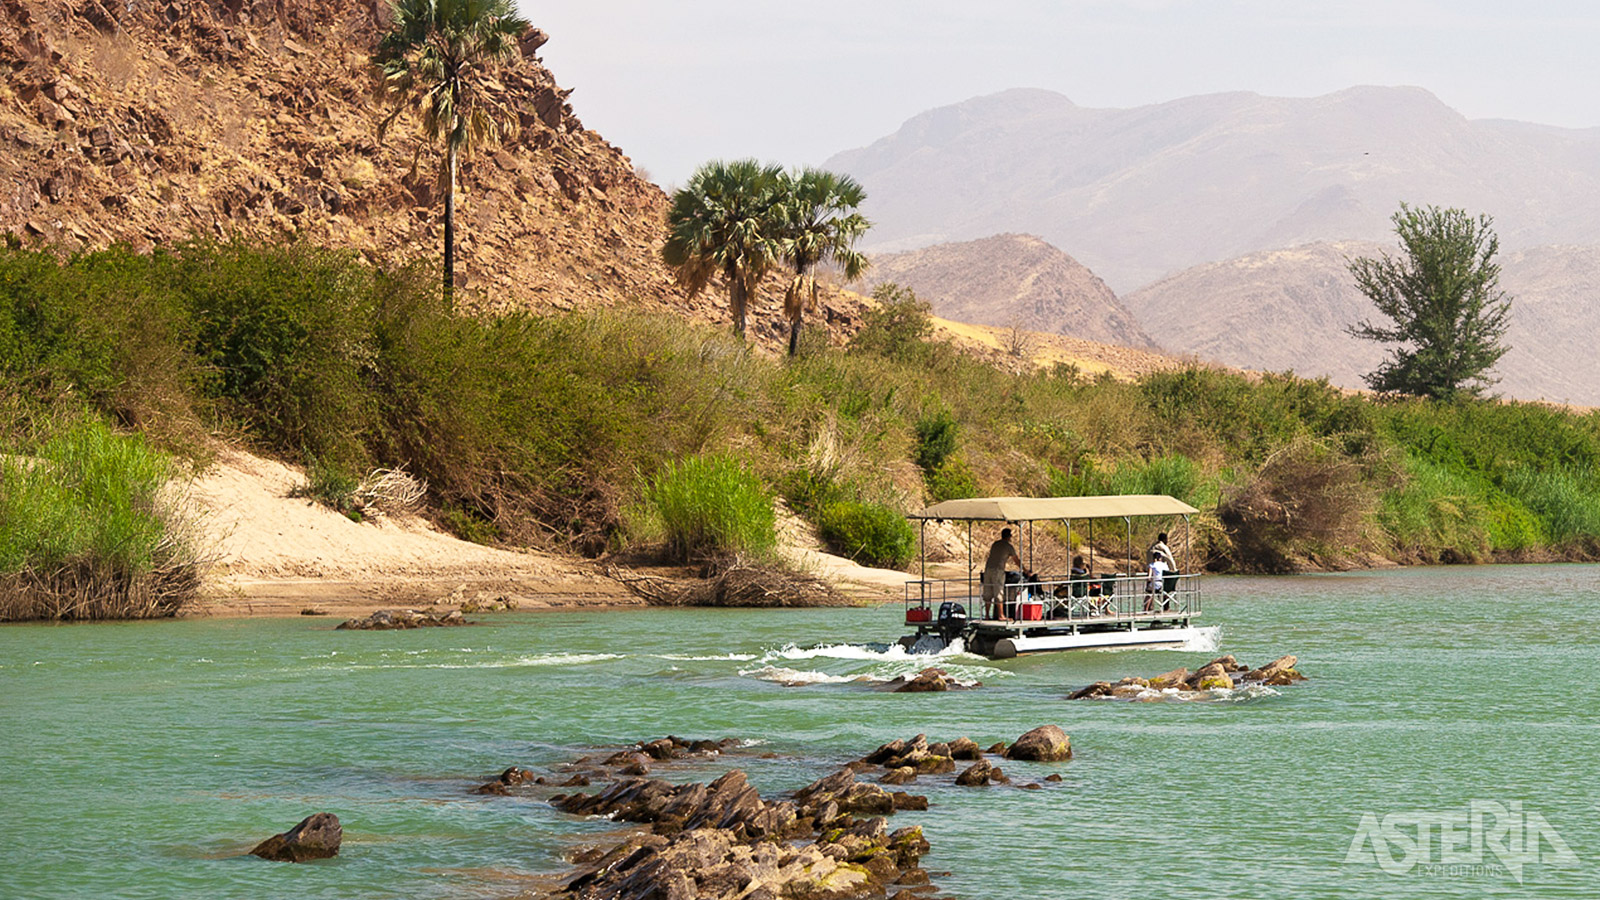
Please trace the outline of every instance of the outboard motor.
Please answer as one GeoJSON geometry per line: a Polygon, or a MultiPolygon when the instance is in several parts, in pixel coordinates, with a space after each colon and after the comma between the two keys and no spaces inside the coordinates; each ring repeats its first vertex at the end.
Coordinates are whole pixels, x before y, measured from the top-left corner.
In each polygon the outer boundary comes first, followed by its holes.
{"type": "Polygon", "coordinates": [[[956,638],[964,635],[968,622],[968,614],[963,604],[952,601],[946,601],[940,604],[937,620],[938,632],[947,645],[953,642],[956,638]]]}

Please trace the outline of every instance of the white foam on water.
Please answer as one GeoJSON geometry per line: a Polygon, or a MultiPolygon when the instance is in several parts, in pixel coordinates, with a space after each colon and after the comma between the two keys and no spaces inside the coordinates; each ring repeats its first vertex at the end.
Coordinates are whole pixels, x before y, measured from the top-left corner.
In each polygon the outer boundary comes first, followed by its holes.
{"type": "Polygon", "coordinates": [[[756,669],[740,670],[740,675],[783,684],[838,684],[869,680],[871,676],[861,675],[835,675],[818,671],[803,671],[790,668],[767,665],[756,669]]]}
{"type": "Polygon", "coordinates": [[[768,650],[761,661],[790,660],[831,659],[888,662],[923,661],[931,659],[959,659],[984,660],[984,657],[966,652],[963,641],[958,639],[937,653],[927,654],[912,654],[899,644],[890,644],[881,648],[856,644],[831,644],[808,648],[802,648],[790,643],[777,650],[768,650]]]}
{"type": "Polygon", "coordinates": [[[364,669],[418,668],[425,669],[493,669],[577,665],[626,658],[621,654],[597,653],[590,654],[572,653],[556,653],[468,663],[403,663],[356,665],[346,667],[353,670],[364,669]]]}
{"type": "Polygon", "coordinates": [[[1196,629],[1196,635],[1185,643],[1180,649],[1190,652],[1213,652],[1217,650],[1220,644],[1222,633],[1222,626],[1207,626],[1196,629]]]}
{"type": "Polygon", "coordinates": [[[720,655],[687,655],[665,654],[658,655],[656,658],[675,661],[738,661],[743,662],[758,659],[755,654],[730,653],[720,655]]]}

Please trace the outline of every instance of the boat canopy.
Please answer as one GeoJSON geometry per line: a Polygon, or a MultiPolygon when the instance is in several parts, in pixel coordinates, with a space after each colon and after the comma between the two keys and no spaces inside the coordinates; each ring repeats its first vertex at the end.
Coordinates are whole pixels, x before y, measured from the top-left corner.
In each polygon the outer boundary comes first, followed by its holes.
{"type": "Polygon", "coordinates": [[[910,514],[908,518],[924,520],[989,521],[1017,522],[1039,520],[1062,520],[1164,515],[1186,515],[1197,513],[1198,509],[1167,495],[1111,495],[1049,498],[993,497],[948,500],[910,514]]]}

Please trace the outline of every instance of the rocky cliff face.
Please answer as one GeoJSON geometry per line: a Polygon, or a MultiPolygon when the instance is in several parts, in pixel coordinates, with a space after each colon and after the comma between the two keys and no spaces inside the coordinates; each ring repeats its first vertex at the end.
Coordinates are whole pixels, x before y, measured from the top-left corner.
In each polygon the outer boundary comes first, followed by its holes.
{"type": "MultiPolygon", "coordinates": [[[[123,242],[145,249],[196,236],[295,234],[319,244],[353,248],[376,260],[438,259],[442,250],[442,213],[437,176],[441,154],[401,121],[380,144],[368,58],[388,15],[382,0],[0,0],[0,62],[8,73],[0,88],[0,231],[73,249],[123,242]]],[[[667,199],[660,189],[637,176],[627,155],[581,124],[563,90],[535,55],[547,36],[535,29],[521,40],[522,57],[489,90],[520,119],[520,133],[463,164],[458,202],[458,274],[461,303],[489,310],[631,305],[726,323],[726,296],[715,288],[691,302],[676,288],[659,257],[667,199]]],[[[752,335],[775,346],[781,339],[781,295],[769,294],[752,309],[752,335]]],[[[848,331],[860,307],[834,295],[818,320],[848,331]]]]}
{"type": "MultiPolygon", "coordinates": [[[[0,93],[0,230],[79,247],[125,241],[144,248],[198,235],[288,233],[390,259],[437,258],[442,239],[442,206],[437,201],[438,152],[399,125],[382,145],[377,141],[367,58],[387,12],[383,4],[358,0],[174,0],[104,3],[99,0],[5,0],[0,6],[0,60],[10,71],[0,93]]],[[[470,302],[495,306],[567,307],[598,302],[682,303],[655,254],[666,200],[660,189],[636,177],[627,156],[581,124],[554,79],[534,55],[546,38],[535,30],[522,41],[523,60],[491,89],[520,119],[521,129],[504,147],[468,161],[462,172],[460,266],[470,302]]]]}

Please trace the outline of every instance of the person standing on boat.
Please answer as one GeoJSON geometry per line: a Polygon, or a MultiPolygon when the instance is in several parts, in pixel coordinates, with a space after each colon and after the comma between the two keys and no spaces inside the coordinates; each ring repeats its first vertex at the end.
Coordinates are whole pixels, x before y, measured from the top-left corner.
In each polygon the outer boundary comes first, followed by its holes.
{"type": "Polygon", "coordinates": [[[1005,587],[1006,563],[1015,562],[1020,570],[1022,564],[1019,555],[1010,541],[1012,533],[1010,527],[1001,530],[1000,538],[991,545],[980,581],[981,587],[981,599],[984,605],[985,615],[991,618],[1000,618],[1003,605],[1000,601],[1005,587]]]}
{"type": "Polygon", "coordinates": [[[1168,571],[1177,571],[1177,565],[1174,557],[1167,544],[1168,534],[1164,532],[1158,534],[1156,542],[1149,548],[1152,559],[1158,558],[1164,562],[1168,571]]]}

